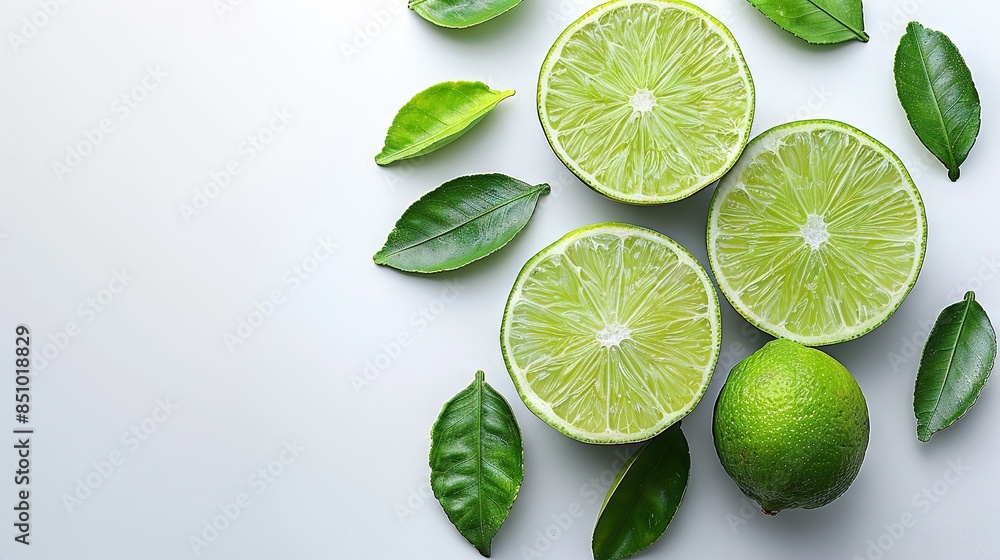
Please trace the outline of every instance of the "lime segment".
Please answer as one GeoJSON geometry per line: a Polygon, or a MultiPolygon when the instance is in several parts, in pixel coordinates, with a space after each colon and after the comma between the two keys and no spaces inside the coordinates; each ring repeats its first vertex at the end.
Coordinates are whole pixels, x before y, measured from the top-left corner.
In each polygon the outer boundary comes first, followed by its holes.
{"type": "Polygon", "coordinates": [[[635,204],[665,203],[685,198],[718,179],[734,164],[749,138],[755,100],[752,79],[738,45],[726,27],[699,8],[685,2],[653,0],[618,0],[599,6],[574,23],[561,35],[545,59],[540,76],[538,102],[540,119],[553,150],[568,167],[589,186],[612,199],[635,204]]]}
{"type": "Polygon", "coordinates": [[[926,220],[920,196],[901,161],[887,147],[853,127],[833,121],[801,121],[774,128],[753,139],[732,172],[721,181],[710,208],[708,238],[710,262],[724,294],[741,314],[758,327],[775,336],[814,346],[841,342],[862,336],[887,320],[901,304],[913,286],[921,268],[925,252],[926,220]]]}
{"type": "Polygon", "coordinates": [[[524,403],[540,418],[567,435],[581,441],[610,444],[645,440],[658,434],[690,412],[704,394],[718,358],[721,333],[718,299],[707,273],[695,259],[677,243],[661,234],[631,225],[606,223],[575,230],[531,259],[520,272],[507,302],[501,332],[501,345],[507,368],[524,403]]]}

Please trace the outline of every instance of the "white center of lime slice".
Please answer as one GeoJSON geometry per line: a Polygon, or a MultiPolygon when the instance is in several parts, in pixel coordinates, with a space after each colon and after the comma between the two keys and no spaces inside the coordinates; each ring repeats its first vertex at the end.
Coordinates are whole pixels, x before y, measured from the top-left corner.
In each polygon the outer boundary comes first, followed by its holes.
{"type": "Polygon", "coordinates": [[[810,246],[812,250],[819,250],[830,238],[826,223],[822,216],[815,214],[810,214],[805,225],[801,230],[801,234],[806,244],[810,246]]]}
{"type": "Polygon", "coordinates": [[[597,333],[596,337],[601,346],[607,348],[614,347],[618,347],[623,341],[631,338],[631,329],[625,326],[617,324],[610,324],[597,333]]]}
{"type": "Polygon", "coordinates": [[[646,89],[639,89],[629,100],[631,106],[633,110],[633,115],[640,115],[652,111],[656,104],[656,98],[650,90],[646,89]]]}

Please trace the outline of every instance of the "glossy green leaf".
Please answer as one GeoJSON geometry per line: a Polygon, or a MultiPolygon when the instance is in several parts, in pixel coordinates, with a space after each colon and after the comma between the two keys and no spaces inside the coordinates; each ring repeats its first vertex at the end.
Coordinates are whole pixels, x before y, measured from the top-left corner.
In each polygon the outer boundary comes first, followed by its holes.
{"type": "Polygon", "coordinates": [[[483,371],[478,371],[474,382],[445,405],[433,427],[430,455],[431,483],[433,492],[457,530],[487,558],[491,553],[491,541],[508,515],[523,480],[523,445],[519,428],[512,410],[504,398],[485,382],[483,371]]]}
{"type": "Polygon", "coordinates": [[[917,435],[920,440],[926,442],[935,433],[948,427],[965,414],[976,402],[992,370],[997,352],[997,345],[995,332],[985,311],[975,299],[975,293],[969,291],[963,301],[944,308],[932,329],[923,351],[915,386],[914,409],[917,420],[917,435]]]}
{"type": "Polygon", "coordinates": [[[482,23],[498,16],[512,9],[523,0],[409,0],[409,7],[425,19],[439,26],[449,28],[466,28],[482,23]]]}
{"type": "Polygon", "coordinates": [[[749,0],[749,2],[781,28],[810,43],[817,44],[830,44],[856,40],[868,43],[869,37],[865,31],[862,0],[749,0]]]}
{"type": "Polygon", "coordinates": [[[960,175],[960,166],[966,160],[977,138],[981,124],[981,111],[980,100],[971,72],[957,48],[947,36],[937,31],[927,29],[917,22],[911,22],[897,49],[894,68],[897,93],[911,126],[921,141],[949,170],[949,178],[956,182],[960,175]]]}
{"type": "Polygon", "coordinates": [[[390,234],[384,246],[374,257],[375,263],[410,272],[432,273],[459,268],[484,257],[503,247],[526,225],[533,212],[539,197],[551,190],[547,184],[533,186],[502,174],[489,174],[462,177],[448,182],[422,197],[405,211],[390,234]]]}
{"type": "Polygon", "coordinates": [[[387,165],[396,161],[422,156],[441,148],[457,139],[482,120],[503,100],[515,94],[514,90],[496,91],[481,82],[458,81],[437,84],[419,93],[400,109],[388,131],[382,151],[376,158],[376,164],[387,165]]]}
{"type": "Polygon", "coordinates": [[[672,519],[684,496],[690,472],[690,453],[679,422],[648,442],[631,457],[612,484],[602,507],[594,530],[592,546],[595,560],[618,560],[631,556],[648,547],[661,537],[672,519]]]}

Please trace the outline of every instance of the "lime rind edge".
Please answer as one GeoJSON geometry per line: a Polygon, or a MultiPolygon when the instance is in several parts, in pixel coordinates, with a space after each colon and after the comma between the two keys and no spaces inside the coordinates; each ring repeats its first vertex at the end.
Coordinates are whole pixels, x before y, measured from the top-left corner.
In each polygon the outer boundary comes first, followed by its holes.
{"type": "Polygon", "coordinates": [[[618,202],[641,206],[664,204],[678,201],[690,197],[724,177],[739,160],[748,143],[756,114],[756,93],[755,84],[741,47],[728,27],[701,7],[684,0],[611,0],[595,7],[573,22],[560,34],[546,55],[542,64],[537,86],[536,102],[539,120],[548,143],[560,161],[583,183],[600,194],[618,202]],[[589,20],[604,12],[625,4],[648,4],[679,7],[708,20],[716,31],[729,40],[741,64],[748,91],[749,107],[746,125],[741,133],[737,148],[717,173],[711,175],[700,186],[688,188],[668,196],[630,196],[606,187],[590,174],[584,171],[561,150],[554,138],[555,134],[546,123],[544,104],[547,91],[542,85],[549,74],[552,62],[557,59],[566,43],[565,39],[589,20]]]}
{"type": "Polygon", "coordinates": [[[500,331],[500,347],[505,366],[519,396],[527,408],[537,417],[551,427],[570,438],[586,443],[604,445],[628,444],[645,441],[661,433],[691,413],[703,399],[711,382],[721,354],[722,332],[721,304],[716,288],[707,271],[689,251],[676,241],[665,235],[647,228],[619,222],[603,222],[575,229],[541,250],[529,259],[519,272],[505,304],[500,331]],[[524,278],[537,262],[560,246],[582,237],[595,230],[620,231],[641,235],[665,244],[677,254],[681,261],[694,269],[709,295],[709,304],[714,310],[710,317],[712,321],[712,355],[706,368],[700,390],[686,407],[667,416],[656,426],[640,432],[619,437],[610,437],[608,431],[597,434],[576,430],[552,413],[550,408],[527,387],[517,373],[521,371],[513,362],[507,350],[508,317],[512,304],[520,293],[524,278]]]}
{"type": "Polygon", "coordinates": [[[738,177],[749,162],[738,161],[717,187],[710,202],[706,243],[710,267],[723,295],[740,315],[755,327],[769,335],[794,341],[809,347],[833,345],[857,339],[875,330],[889,320],[903,304],[916,284],[926,257],[928,228],[925,206],[920,192],[901,159],[882,142],[852,125],[832,119],[810,119],[790,122],[775,126],[761,133],[750,141],[744,151],[744,155],[753,156],[755,144],[780,131],[799,128],[814,129],[821,125],[834,128],[859,138],[870,145],[897,166],[919,211],[917,215],[920,222],[921,235],[920,240],[921,250],[907,281],[907,287],[901,291],[898,300],[890,307],[885,315],[843,336],[804,337],[769,325],[750,311],[742,302],[730,295],[731,288],[719,272],[721,268],[717,262],[712,235],[717,231],[719,209],[722,203],[719,197],[725,187],[725,179],[731,176],[738,177]]]}

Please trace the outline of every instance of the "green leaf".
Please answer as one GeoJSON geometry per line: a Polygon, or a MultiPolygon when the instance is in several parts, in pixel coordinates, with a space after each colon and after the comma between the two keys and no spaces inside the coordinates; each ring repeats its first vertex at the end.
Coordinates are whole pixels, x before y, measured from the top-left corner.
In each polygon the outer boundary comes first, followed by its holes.
{"type": "Polygon", "coordinates": [[[522,0],[409,0],[409,7],[425,19],[439,26],[449,28],[467,28],[485,22],[506,12],[520,4],[522,0]]]}
{"type": "Polygon", "coordinates": [[[432,273],[458,268],[485,257],[506,245],[528,222],[540,196],[551,191],[547,183],[533,186],[502,174],[488,174],[462,177],[446,183],[422,197],[405,211],[390,234],[384,246],[374,257],[375,263],[410,272],[432,273]]]}
{"type": "Polygon", "coordinates": [[[817,44],[830,44],[856,40],[868,43],[869,37],[865,31],[862,0],[749,0],[749,2],[781,28],[810,43],[817,44]]]}
{"type": "Polygon", "coordinates": [[[523,445],[519,428],[512,410],[504,398],[485,382],[483,371],[478,371],[474,382],[446,404],[433,427],[430,455],[431,485],[435,496],[458,531],[486,557],[491,555],[491,541],[508,515],[523,480],[523,445]]]}
{"type": "Polygon", "coordinates": [[[396,161],[421,156],[437,150],[456,140],[477,124],[503,100],[515,94],[514,90],[496,91],[481,82],[458,81],[437,84],[419,93],[400,109],[388,131],[382,151],[376,158],[376,164],[387,165],[396,161]]]}
{"type": "Polygon", "coordinates": [[[683,499],[690,473],[690,452],[679,423],[648,442],[631,457],[611,486],[603,504],[594,532],[592,546],[595,560],[618,560],[631,556],[653,544],[663,534],[683,499]]]}
{"type": "Polygon", "coordinates": [[[995,332],[984,309],[975,299],[975,293],[970,291],[963,300],[944,309],[932,329],[922,355],[916,381],[914,396],[914,409],[917,420],[917,435],[921,441],[928,442],[933,434],[948,427],[965,414],[976,402],[992,370],[997,352],[997,345],[995,332]]]}
{"type": "Polygon", "coordinates": [[[911,22],[897,49],[894,68],[897,93],[911,126],[921,141],[949,170],[949,178],[956,182],[960,175],[960,166],[966,160],[977,138],[981,124],[981,111],[980,100],[971,72],[957,48],[947,36],[937,31],[927,29],[917,22],[911,22]]]}

